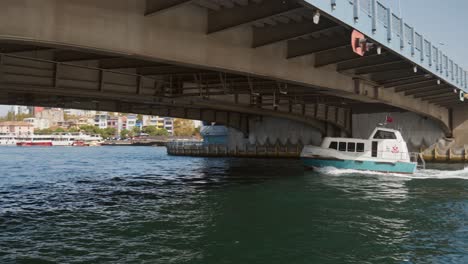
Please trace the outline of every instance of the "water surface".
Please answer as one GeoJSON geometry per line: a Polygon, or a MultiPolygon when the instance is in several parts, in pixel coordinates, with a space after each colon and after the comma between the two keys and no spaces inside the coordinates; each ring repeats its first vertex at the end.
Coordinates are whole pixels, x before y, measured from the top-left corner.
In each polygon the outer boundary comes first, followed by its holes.
{"type": "Polygon", "coordinates": [[[454,171],[423,170],[412,176],[391,175],[327,169],[318,172],[304,171],[299,161],[288,160],[170,157],[166,155],[164,148],[142,147],[58,148],[12,148],[0,148],[0,263],[258,263],[468,263],[468,170],[459,169],[454,171]]]}

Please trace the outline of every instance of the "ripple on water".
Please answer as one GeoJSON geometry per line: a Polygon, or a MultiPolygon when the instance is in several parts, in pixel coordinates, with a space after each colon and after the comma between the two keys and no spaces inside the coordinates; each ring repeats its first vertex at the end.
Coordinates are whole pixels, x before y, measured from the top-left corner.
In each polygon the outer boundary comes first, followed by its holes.
{"type": "Polygon", "coordinates": [[[392,175],[328,169],[317,172],[304,172],[300,162],[292,160],[231,159],[212,159],[177,157],[167,157],[163,148],[104,147],[100,148],[1,148],[0,163],[4,176],[0,178],[0,263],[468,263],[468,170],[451,171],[423,170],[412,176],[392,175]]]}

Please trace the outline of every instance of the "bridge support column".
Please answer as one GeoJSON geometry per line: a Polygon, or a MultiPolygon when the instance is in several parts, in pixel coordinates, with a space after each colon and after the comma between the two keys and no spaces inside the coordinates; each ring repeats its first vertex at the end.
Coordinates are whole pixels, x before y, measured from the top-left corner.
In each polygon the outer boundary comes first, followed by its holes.
{"type": "Polygon", "coordinates": [[[461,146],[466,145],[468,144],[468,112],[464,106],[454,108],[450,111],[452,112],[451,117],[451,123],[452,133],[455,140],[457,146],[461,146]]]}

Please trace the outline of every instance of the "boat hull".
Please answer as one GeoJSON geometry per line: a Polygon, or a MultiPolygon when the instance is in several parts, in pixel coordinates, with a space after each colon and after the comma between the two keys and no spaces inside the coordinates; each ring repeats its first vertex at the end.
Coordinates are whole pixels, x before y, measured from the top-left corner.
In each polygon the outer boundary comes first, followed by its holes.
{"type": "Polygon", "coordinates": [[[367,171],[383,172],[388,173],[393,173],[412,174],[416,171],[417,164],[412,162],[389,162],[367,161],[347,160],[312,158],[303,157],[302,159],[305,166],[311,168],[315,168],[332,167],[340,169],[349,169],[367,171]]]}
{"type": "Polygon", "coordinates": [[[49,147],[53,146],[52,142],[19,142],[15,145],[22,147],[31,147],[35,146],[44,147],[49,147]]]}

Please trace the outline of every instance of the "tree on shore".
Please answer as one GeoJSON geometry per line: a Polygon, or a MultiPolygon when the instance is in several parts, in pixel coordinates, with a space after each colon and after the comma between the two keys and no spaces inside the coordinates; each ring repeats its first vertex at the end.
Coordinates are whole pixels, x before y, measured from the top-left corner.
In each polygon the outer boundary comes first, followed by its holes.
{"type": "Polygon", "coordinates": [[[177,136],[194,136],[198,135],[198,131],[195,127],[193,120],[184,119],[180,119],[178,118],[174,120],[174,135],[177,136]]]}
{"type": "Polygon", "coordinates": [[[30,118],[34,116],[30,114],[15,114],[14,112],[10,111],[9,111],[6,116],[5,116],[1,118],[0,117],[0,121],[22,121],[26,118],[30,118]]]}
{"type": "Polygon", "coordinates": [[[168,136],[169,134],[169,132],[165,129],[159,129],[155,126],[147,126],[142,129],[142,132],[147,134],[151,136],[168,136]]]}

